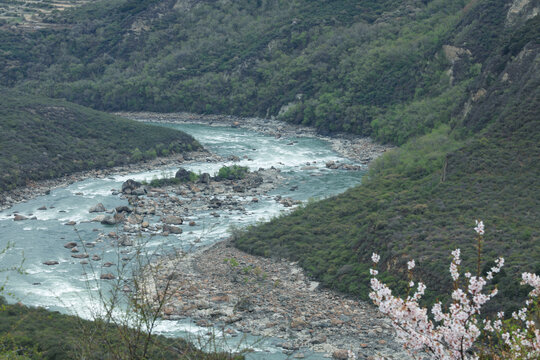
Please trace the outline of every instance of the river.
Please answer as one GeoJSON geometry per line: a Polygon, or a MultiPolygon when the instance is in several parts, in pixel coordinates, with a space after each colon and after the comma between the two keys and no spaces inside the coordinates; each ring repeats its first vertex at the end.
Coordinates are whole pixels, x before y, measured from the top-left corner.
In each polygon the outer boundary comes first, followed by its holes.
{"type": "MultiPolygon", "coordinates": [[[[40,196],[0,212],[1,249],[9,243],[13,246],[1,256],[2,268],[9,268],[23,263],[24,274],[14,271],[6,271],[1,274],[6,280],[6,292],[11,294],[10,301],[19,301],[27,305],[43,307],[88,318],[97,305],[92,296],[95,286],[89,286],[86,270],[64,245],[70,241],[95,242],[89,252],[100,255],[102,262],[118,262],[119,256],[116,248],[105,242],[96,242],[98,234],[112,232],[112,227],[89,221],[97,215],[89,213],[89,208],[101,202],[108,209],[128,204],[126,199],[118,195],[112,195],[112,190],[120,188],[123,181],[129,179],[144,180],[173,175],[179,167],[167,167],[156,170],[108,177],[104,179],[90,178],[53,190],[48,195],[40,196]],[[13,213],[20,214],[35,220],[13,221],[13,213]],[[59,261],[59,265],[47,266],[42,263],[51,260],[59,261]],[[75,226],[64,225],[70,221],[76,221],[75,226]]],[[[274,199],[278,195],[304,201],[323,198],[340,193],[360,182],[364,171],[327,170],[325,164],[330,161],[352,163],[332,150],[328,142],[312,137],[275,137],[240,128],[185,123],[187,124],[163,124],[155,126],[166,126],[184,131],[192,135],[207,149],[226,158],[230,155],[238,156],[241,160],[237,164],[248,167],[252,170],[274,167],[281,170],[281,174],[285,179],[276,189],[260,198],[257,203],[251,201],[244,212],[217,210],[219,217],[212,216],[207,212],[196,213],[189,218],[198,224],[188,228],[184,224],[184,233],[180,235],[156,236],[151,238],[147,246],[165,252],[180,248],[184,249],[208,245],[226,237],[230,225],[244,226],[269,219],[289,210],[274,199]]],[[[170,336],[204,337],[208,331],[184,319],[184,321],[161,321],[156,332],[170,336]]],[[[243,342],[256,350],[248,358],[275,359],[286,358],[270,339],[255,342],[256,338],[246,338],[243,342]]],[[[190,171],[214,174],[222,166],[232,162],[218,163],[195,162],[183,166],[190,171]]],[[[239,339],[230,339],[226,346],[235,347],[239,339]]],[[[320,355],[306,353],[306,358],[319,359],[320,355]]]]}

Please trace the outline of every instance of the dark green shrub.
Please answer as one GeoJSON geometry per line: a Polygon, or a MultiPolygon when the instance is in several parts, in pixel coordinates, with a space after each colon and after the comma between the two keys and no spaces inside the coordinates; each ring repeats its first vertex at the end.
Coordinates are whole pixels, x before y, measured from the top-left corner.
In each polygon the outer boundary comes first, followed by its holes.
{"type": "Polygon", "coordinates": [[[249,171],[248,167],[245,167],[237,165],[233,165],[231,166],[225,166],[220,168],[216,176],[216,178],[220,179],[221,180],[234,180],[243,179],[249,171]]]}

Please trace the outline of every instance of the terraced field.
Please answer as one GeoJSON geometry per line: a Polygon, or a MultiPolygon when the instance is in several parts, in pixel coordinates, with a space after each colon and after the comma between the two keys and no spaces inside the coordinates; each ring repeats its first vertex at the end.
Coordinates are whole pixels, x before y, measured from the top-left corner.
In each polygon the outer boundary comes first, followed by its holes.
{"type": "Polygon", "coordinates": [[[0,26],[15,26],[30,29],[37,29],[45,27],[51,27],[55,25],[48,23],[47,19],[56,12],[60,11],[89,2],[91,0],[2,0],[0,3],[0,26]]]}

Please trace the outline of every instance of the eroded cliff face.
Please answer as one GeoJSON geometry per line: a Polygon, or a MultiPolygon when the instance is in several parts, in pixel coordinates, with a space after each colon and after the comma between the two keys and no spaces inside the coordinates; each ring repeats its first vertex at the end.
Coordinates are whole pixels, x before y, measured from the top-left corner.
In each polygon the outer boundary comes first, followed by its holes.
{"type": "Polygon", "coordinates": [[[506,20],[506,26],[514,26],[518,24],[521,24],[530,19],[536,16],[540,13],[540,1],[536,0],[513,0],[507,13],[506,20]]]}

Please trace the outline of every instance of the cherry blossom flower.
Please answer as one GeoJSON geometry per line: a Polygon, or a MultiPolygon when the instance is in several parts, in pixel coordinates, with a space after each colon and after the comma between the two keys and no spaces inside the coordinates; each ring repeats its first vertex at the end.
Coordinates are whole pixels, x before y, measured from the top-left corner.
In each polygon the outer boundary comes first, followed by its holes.
{"type": "MultiPolygon", "coordinates": [[[[504,265],[504,261],[502,257],[495,261],[495,265],[487,273],[486,277],[474,276],[468,271],[464,275],[466,282],[463,287],[459,286],[461,255],[460,249],[455,249],[452,253],[452,259],[449,270],[454,283],[454,289],[451,295],[453,302],[445,312],[440,301],[431,307],[432,319],[428,315],[428,309],[417,304],[424,294],[426,287],[422,282],[417,282],[416,293],[404,299],[394,296],[390,288],[377,279],[378,272],[374,269],[370,269],[372,293],[368,294],[380,311],[391,319],[398,337],[402,340],[405,348],[413,355],[423,352],[431,354],[435,359],[479,359],[478,354],[474,354],[476,340],[483,334],[490,339],[494,337],[502,340],[501,349],[482,354],[483,356],[510,359],[540,359],[540,331],[531,317],[531,306],[538,306],[540,293],[540,276],[530,273],[522,273],[522,283],[533,287],[525,307],[512,314],[514,326],[507,326],[504,319],[504,312],[498,312],[496,321],[487,320],[479,321],[482,306],[498,294],[497,287],[488,292],[484,291],[485,286],[504,265]]],[[[484,223],[477,220],[475,230],[480,235],[484,235],[484,223]]],[[[409,271],[414,268],[415,263],[413,259],[406,264],[409,271]]],[[[379,262],[380,256],[373,252],[372,259],[375,264],[379,262]]],[[[409,288],[413,288],[415,283],[410,279],[409,288]]]]}
{"type": "Polygon", "coordinates": [[[476,220],[476,227],[473,229],[480,235],[484,235],[484,226],[483,221],[476,220]]]}

